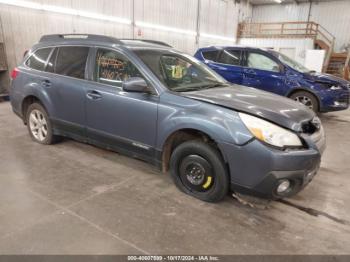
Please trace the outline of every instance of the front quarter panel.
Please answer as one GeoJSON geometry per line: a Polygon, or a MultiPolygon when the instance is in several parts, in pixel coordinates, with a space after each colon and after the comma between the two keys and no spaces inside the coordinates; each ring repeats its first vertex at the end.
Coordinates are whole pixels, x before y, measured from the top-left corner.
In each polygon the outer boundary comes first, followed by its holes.
{"type": "Polygon", "coordinates": [[[240,119],[236,111],[208,103],[184,97],[178,94],[175,94],[166,92],[160,97],[160,101],[158,115],[158,131],[157,148],[161,151],[167,138],[175,132],[184,129],[194,129],[205,133],[218,143],[223,142],[232,143],[238,145],[243,145],[253,138],[252,136],[240,119]]]}

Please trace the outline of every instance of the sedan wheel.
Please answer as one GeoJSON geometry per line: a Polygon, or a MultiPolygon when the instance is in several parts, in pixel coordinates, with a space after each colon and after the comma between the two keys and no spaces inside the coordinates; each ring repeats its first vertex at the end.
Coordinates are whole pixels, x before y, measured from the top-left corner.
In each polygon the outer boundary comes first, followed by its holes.
{"type": "Polygon", "coordinates": [[[298,102],[303,104],[312,110],[313,110],[313,106],[312,102],[310,98],[305,96],[298,96],[293,99],[298,102]]]}
{"type": "Polygon", "coordinates": [[[311,93],[306,91],[299,91],[294,93],[289,97],[292,99],[304,105],[315,112],[316,113],[318,113],[319,107],[318,99],[311,93]]]}

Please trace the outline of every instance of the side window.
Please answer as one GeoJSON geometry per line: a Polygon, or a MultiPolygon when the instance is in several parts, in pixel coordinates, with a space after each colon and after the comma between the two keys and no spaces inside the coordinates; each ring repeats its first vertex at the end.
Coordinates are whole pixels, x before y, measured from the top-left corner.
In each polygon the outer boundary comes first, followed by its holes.
{"type": "Polygon", "coordinates": [[[122,83],[129,78],[134,77],[143,77],[137,68],[123,55],[115,51],[106,49],[98,49],[96,57],[94,77],[95,81],[113,86],[122,87],[122,83]]]}
{"type": "Polygon", "coordinates": [[[218,53],[220,52],[216,50],[214,51],[203,51],[202,54],[205,59],[213,61],[216,61],[218,53]]]}
{"type": "Polygon", "coordinates": [[[247,62],[247,66],[251,68],[270,71],[277,72],[279,72],[280,71],[279,66],[277,63],[268,57],[264,55],[257,53],[248,53],[247,62]]]}
{"type": "Polygon", "coordinates": [[[42,48],[44,49],[40,49],[34,52],[26,62],[25,64],[30,68],[42,71],[43,70],[44,70],[47,59],[52,49],[53,48],[42,48]]]}
{"type": "Polygon", "coordinates": [[[54,73],[56,62],[58,52],[58,48],[55,48],[55,49],[52,53],[46,67],[46,71],[49,72],[54,73]]]}
{"type": "Polygon", "coordinates": [[[189,62],[177,56],[167,55],[163,55],[160,59],[160,66],[164,81],[168,87],[173,90],[180,89],[184,86],[188,86],[195,85],[205,82],[211,79],[206,79],[207,75],[202,71],[198,70],[189,62]]]}
{"type": "Polygon", "coordinates": [[[240,64],[241,51],[239,50],[223,50],[220,55],[217,62],[230,65],[234,65],[239,66],[240,64]]]}
{"type": "MultiPolygon", "coordinates": [[[[56,64],[54,67],[54,72],[58,74],[77,78],[84,79],[86,63],[89,51],[89,47],[70,46],[66,47],[59,47],[56,62],[56,64]]],[[[51,63],[51,58],[50,61],[51,63]]]]}

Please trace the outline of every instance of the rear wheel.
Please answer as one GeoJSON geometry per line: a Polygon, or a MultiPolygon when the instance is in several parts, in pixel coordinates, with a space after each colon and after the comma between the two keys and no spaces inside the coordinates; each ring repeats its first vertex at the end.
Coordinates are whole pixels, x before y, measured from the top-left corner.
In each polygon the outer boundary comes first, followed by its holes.
{"type": "Polygon", "coordinates": [[[303,104],[312,110],[316,112],[318,112],[319,108],[319,105],[316,97],[312,94],[308,92],[304,91],[299,91],[294,93],[289,97],[292,99],[298,102],[303,104]]]}
{"type": "Polygon", "coordinates": [[[34,141],[43,144],[51,144],[57,142],[60,137],[53,135],[52,126],[50,120],[46,111],[42,105],[38,103],[32,103],[28,108],[26,116],[28,130],[31,137],[34,141]]]}
{"type": "Polygon", "coordinates": [[[229,177],[225,165],[219,152],[213,147],[203,142],[194,140],[192,141],[185,142],[176,147],[171,156],[170,163],[170,173],[177,187],[182,191],[201,200],[209,202],[217,202],[224,198],[228,191],[229,187],[229,177]]]}

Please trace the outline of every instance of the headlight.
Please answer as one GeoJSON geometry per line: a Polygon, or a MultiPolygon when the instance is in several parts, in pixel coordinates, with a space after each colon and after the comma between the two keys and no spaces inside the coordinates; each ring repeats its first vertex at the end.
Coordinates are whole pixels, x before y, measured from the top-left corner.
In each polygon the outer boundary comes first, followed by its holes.
{"type": "Polygon", "coordinates": [[[330,90],[341,90],[342,88],[343,87],[339,86],[332,85],[330,88],[330,90]]]}
{"type": "Polygon", "coordinates": [[[243,113],[238,113],[241,119],[245,125],[249,130],[256,138],[269,144],[281,148],[290,146],[291,147],[295,147],[302,146],[302,142],[297,135],[283,128],[262,119],[243,113]]]}

